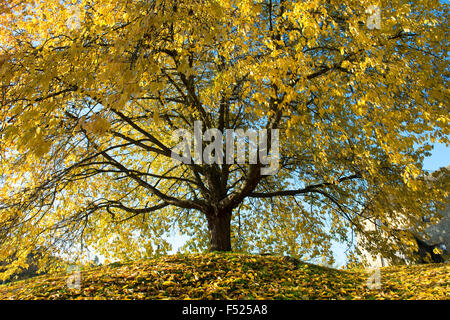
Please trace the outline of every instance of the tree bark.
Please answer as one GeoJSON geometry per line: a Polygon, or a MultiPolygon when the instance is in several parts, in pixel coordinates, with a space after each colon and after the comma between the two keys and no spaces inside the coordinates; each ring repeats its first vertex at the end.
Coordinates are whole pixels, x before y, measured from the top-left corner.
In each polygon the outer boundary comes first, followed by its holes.
{"type": "Polygon", "coordinates": [[[227,211],[222,211],[217,214],[215,213],[207,214],[208,225],[210,240],[210,251],[231,251],[231,218],[232,214],[231,210],[227,211]]]}

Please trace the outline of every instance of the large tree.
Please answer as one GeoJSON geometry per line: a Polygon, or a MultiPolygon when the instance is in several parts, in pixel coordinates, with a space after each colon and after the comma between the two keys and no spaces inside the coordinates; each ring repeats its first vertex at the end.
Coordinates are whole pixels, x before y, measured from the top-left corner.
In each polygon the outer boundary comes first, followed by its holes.
{"type": "MultiPolygon", "coordinates": [[[[437,206],[445,195],[443,188],[431,188],[421,179],[423,159],[431,149],[430,140],[448,144],[448,5],[433,0],[379,2],[343,0],[278,1],[274,0],[198,1],[145,0],[137,1],[96,0],[61,1],[32,0],[4,7],[0,22],[1,148],[0,257],[15,256],[17,266],[33,248],[48,248],[50,252],[71,253],[76,243],[110,256],[128,259],[168,249],[167,232],[174,227],[192,238],[186,248],[202,250],[209,245],[210,250],[277,251],[305,257],[330,256],[331,240],[351,241],[349,230],[362,230],[365,219],[389,220],[392,230],[398,229],[392,221],[401,221],[402,227],[420,228],[420,217],[436,215],[437,206]],[[193,132],[195,121],[201,121],[204,129],[279,129],[280,167],[274,175],[263,175],[261,161],[245,164],[172,162],[173,132],[179,128],[193,132]]],[[[387,240],[368,232],[364,236],[386,254],[413,242],[406,234],[392,233],[387,250],[387,240]]]]}

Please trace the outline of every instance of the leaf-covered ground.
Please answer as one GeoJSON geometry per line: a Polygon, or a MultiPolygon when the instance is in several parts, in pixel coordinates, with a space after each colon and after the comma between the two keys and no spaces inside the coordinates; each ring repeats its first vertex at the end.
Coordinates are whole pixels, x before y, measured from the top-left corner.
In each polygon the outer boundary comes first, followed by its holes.
{"type": "Polygon", "coordinates": [[[67,285],[68,273],[41,276],[0,286],[0,299],[234,299],[450,299],[450,264],[435,264],[411,266],[402,266],[382,268],[380,276],[381,289],[369,289],[367,285],[368,272],[364,270],[337,270],[299,262],[294,259],[285,257],[236,254],[221,254],[211,253],[194,255],[174,255],[124,264],[115,264],[91,268],[81,271],[80,289],[69,289],[67,285]]]}

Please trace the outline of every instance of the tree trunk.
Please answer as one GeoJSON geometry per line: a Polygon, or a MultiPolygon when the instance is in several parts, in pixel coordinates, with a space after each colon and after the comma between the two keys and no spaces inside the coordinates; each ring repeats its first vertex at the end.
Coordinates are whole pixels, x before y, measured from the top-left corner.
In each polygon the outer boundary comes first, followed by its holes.
{"type": "Polygon", "coordinates": [[[231,219],[232,211],[223,211],[218,214],[212,213],[207,215],[209,233],[210,237],[210,251],[231,251],[231,219]]]}

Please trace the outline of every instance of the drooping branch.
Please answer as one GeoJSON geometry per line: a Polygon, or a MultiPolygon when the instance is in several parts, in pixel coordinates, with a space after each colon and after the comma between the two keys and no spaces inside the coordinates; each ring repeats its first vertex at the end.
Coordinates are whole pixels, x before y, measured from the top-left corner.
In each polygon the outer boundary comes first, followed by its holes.
{"type": "Polygon", "coordinates": [[[338,179],[336,183],[325,182],[320,184],[310,185],[304,188],[292,190],[281,190],[270,192],[260,193],[262,192],[255,192],[248,195],[249,197],[258,198],[268,198],[282,196],[294,196],[307,193],[313,192],[327,186],[332,186],[345,181],[349,180],[360,179],[362,175],[356,174],[349,176],[338,179]]]}

